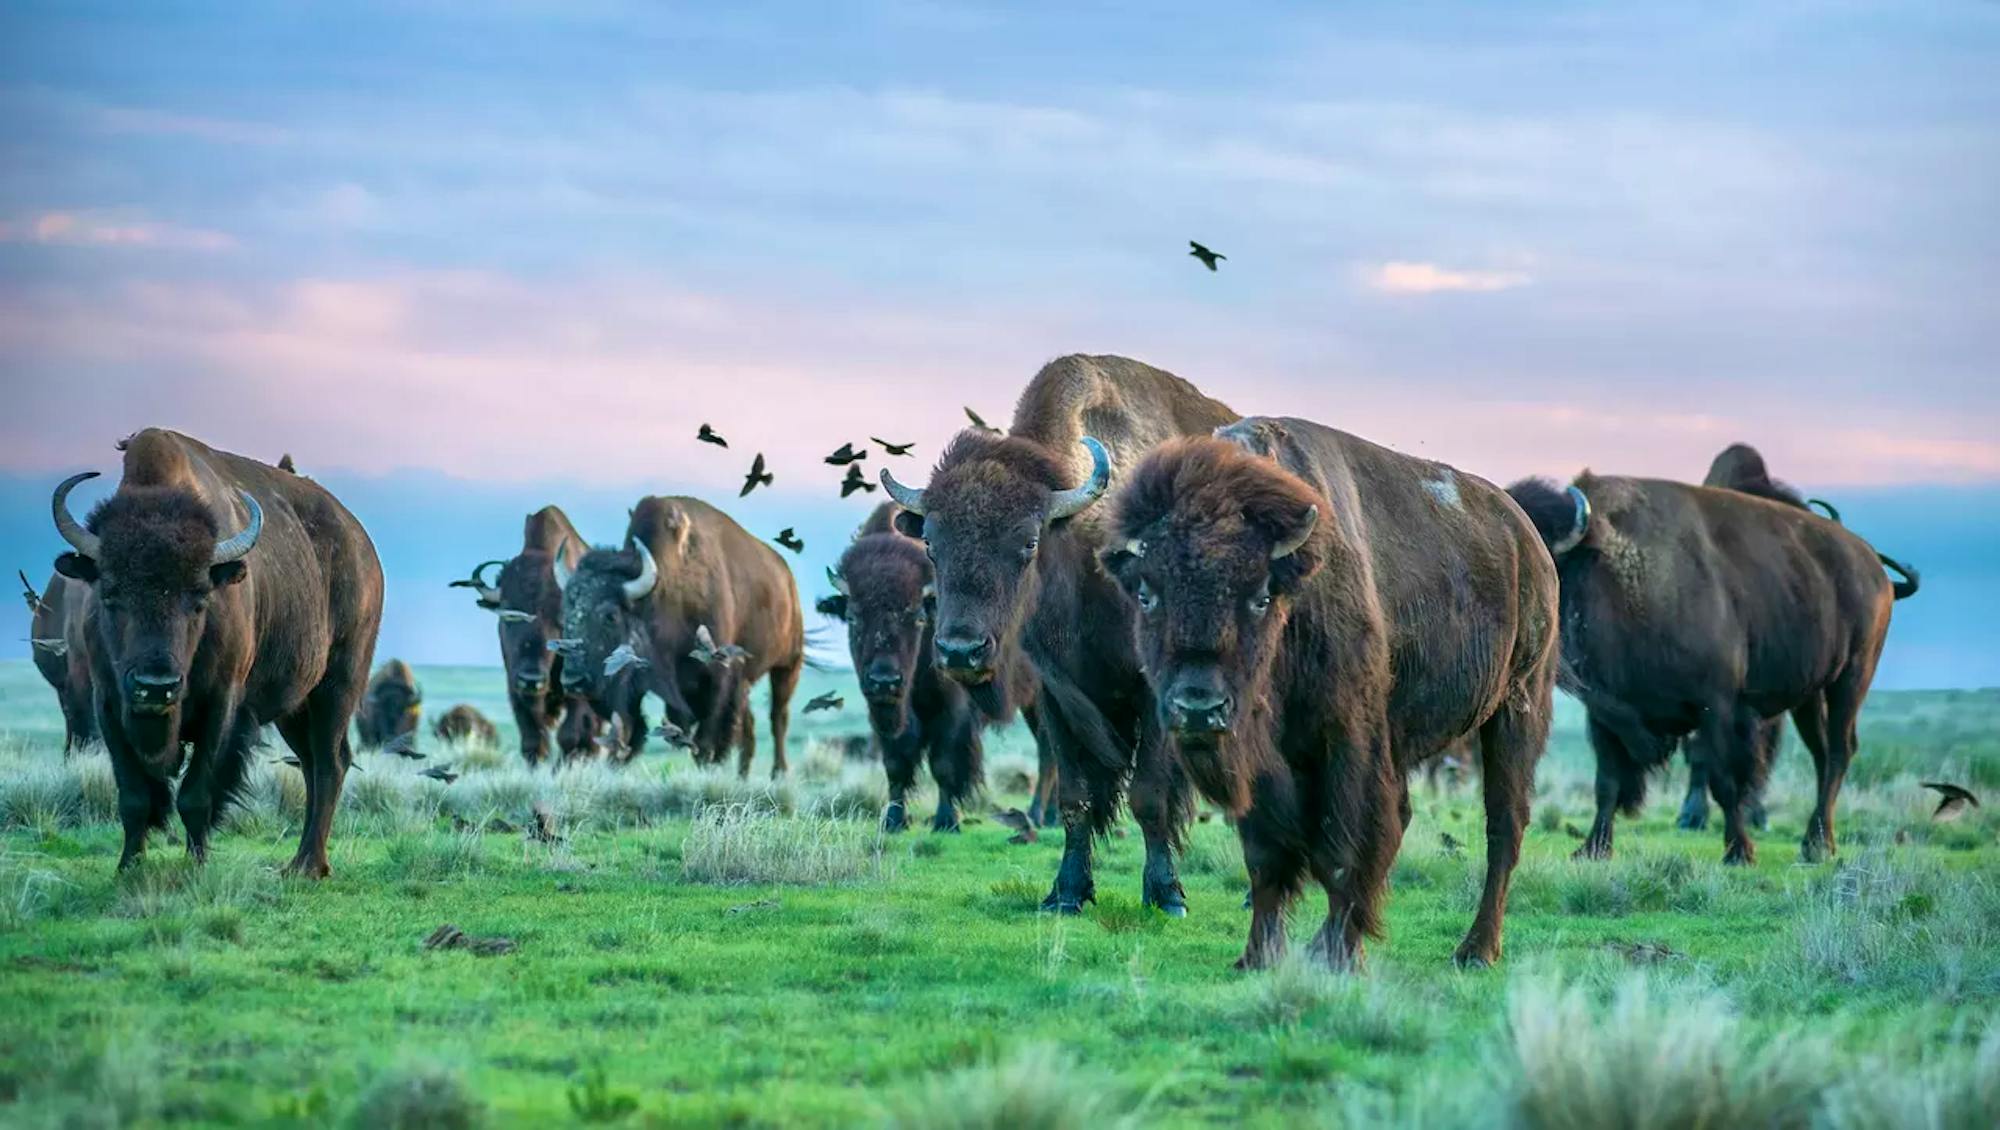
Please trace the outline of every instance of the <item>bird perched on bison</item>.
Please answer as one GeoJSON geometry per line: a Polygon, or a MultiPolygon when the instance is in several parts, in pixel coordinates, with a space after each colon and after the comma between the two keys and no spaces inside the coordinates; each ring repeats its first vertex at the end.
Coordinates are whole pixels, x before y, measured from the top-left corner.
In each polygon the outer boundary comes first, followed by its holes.
{"type": "Polygon", "coordinates": [[[288,871],[317,879],[330,874],[326,846],[351,753],[347,725],[361,699],[381,617],[383,580],[375,549],[360,524],[322,485],[164,429],[145,429],[123,442],[123,477],[115,493],[78,523],[66,505],[71,490],[96,473],[73,476],[55,490],[51,505],[55,526],[71,549],[56,560],[58,572],[89,587],[89,601],[76,639],[87,655],[102,735],[112,761],[124,831],[121,869],[142,854],[149,829],[166,824],[170,803],[182,818],[189,855],[203,860],[212,830],[242,784],[246,756],[262,725],[273,724],[300,761],[307,797],[304,826],[288,871]]]}
{"type": "Polygon", "coordinates": [[[1342,969],[1359,960],[1364,937],[1380,933],[1387,880],[1409,816],[1407,773],[1470,731],[1477,731],[1487,830],[1486,879],[1475,920],[1455,956],[1464,965],[1498,961],[1508,887],[1528,820],[1534,768],[1546,743],[1556,669],[1556,576],[1534,528],[1504,492],[1483,480],[1304,420],[1252,417],[1205,437],[1169,440],[1141,460],[1118,493],[1102,562],[1136,606],[1139,648],[1162,730],[1199,791],[1235,818],[1252,884],[1250,932],[1239,968],[1264,968],[1283,954],[1285,911],[1304,884],[1315,883],[1327,894],[1327,917],[1309,949],[1314,960],[1342,969]]]}

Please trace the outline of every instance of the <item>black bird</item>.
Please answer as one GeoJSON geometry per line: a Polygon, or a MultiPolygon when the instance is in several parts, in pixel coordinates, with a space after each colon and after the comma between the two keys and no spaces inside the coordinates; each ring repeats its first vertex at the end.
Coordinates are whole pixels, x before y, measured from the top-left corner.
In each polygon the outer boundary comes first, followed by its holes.
{"type": "Polygon", "coordinates": [[[446,766],[432,766],[421,771],[418,775],[436,780],[448,785],[454,782],[460,775],[454,770],[446,766]]]}
{"type": "Polygon", "coordinates": [[[1933,814],[1933,820],[1948,821],[1958,818],[1968,806],[1979,807],[1980,803],[1976,795],[1961,786],[1945,782],[1928,782],[1922,782],[1923,787],[1936,791],[1943,797],[1933,814]]]}
{"type": "Polygon", "coordinates": [[[278,469],[293,474],[297,474],[296,467],[290,454],[285,452],[281,457],[277,465],[278,469]]]}
{"type": "Polygon", "coordinates": [[[416,733],[412,731],[395,736],[383,745],[383,751],[410,760],[425,760],[427,756],[415,749],[416,733]]]}
{"type": "Polygon", "coordinates": [[[1013,829],[1015,833],[1007,842],[1014,844],[1033,843],[1037,841],[1037,827],[1028,820],[1026,813],[1016,806],[1005,810],[994,810],[993,815],[996,822],[1008,828],[1013,829]]]}
{"type": "Polygon", "coordinates": [[[806,714],[827,710],[840,710],[843,705],[843,698],[836,693],[830,691],[815,697],[805,704],[802,712],[806,714]]]}
{"type": "Polygon", "coordinates": [[[23,586],[23,595],[31,615],[38,615],[43,607],[41,599],[26,575],[24,571],[16,571],[23,586]]]}
{"type": "Polygon", "coordinates": [[[905,456],[915,445],[911,443],[895,444],[877,437],[871,437],[872,441],[881,447],[888,456],[905,456]]]}
{"type": "Polygon", "coordinates": [[[1463,852],[1463,843],[1447,832],[1440,832],[1440,842],[1446,855],[1451,858],[1459,858],[1463,852]]]}
{"type": "Polygon", "coordinates": [[[1190,240],[1190,256],[1195,257],[1199,260],[1212,272],[1217,271],[1217,261],[1225,261],[1227,257],[1211,250],[1199,242],[1190,240]]]}
{"type": "Polygon", "coordinates": [[[841,484],[841,498],[845,498],[858,490],[864,492],[872,492],[877,489],[876,485],[867,481],[858,466],[849,465],[848,474],[841,484]]]}
{"type": "Polygon", "coordinates": [[[682,748],[691,748],[693,743],[691,738],[687,731],[669,720],[663,720],[654,732],[671,746],[682,748]]]}
{"type": "Polygon", "coordinates": [[[720,447],[727,448],[728,444],[725,438],[713,430],[709,424],[703,422],[698,429],[697,438],[700,442],[708,443],[720,447]]]}
{"type": "Polygon", "coordinates": [[[746,497],[760,485],[770,486],[774,480],[773,475],[765,470],[766,465],[764,456],[760,451],[755,457],[751,468],[745,479],[745,484],[738,497],[746,497]]]}
{"type": "Polygon", "coordinates": [[[968,406],[963,410],[975,429],[991,433],[998,433],[1000,430],[988,424],[981,416],[968,406]]]}
{"type": "Polygon", "coordinates": [[[734,666],[750,655],[747,649],[735,644],[717,646],[706,624],[696,627],[696,646],[689,651],[689,656],[702,664],[720,664],[724,666],[734,666]]]}
{"type": "Polygon", "coordinates": [[[796,554],[802,553],[804,546],[803,541],[797,537],[792,527],[785,527],[774,540],[780,546],[796,554]]]}
{"type": "Polygon", "coordinates": [[[868,453],[865,447],[861,451],[856,451],[851,444],[843,442],[842,446],[824,459],[826,463],[837,466],[847,465],[866,458],[868,453]]]}

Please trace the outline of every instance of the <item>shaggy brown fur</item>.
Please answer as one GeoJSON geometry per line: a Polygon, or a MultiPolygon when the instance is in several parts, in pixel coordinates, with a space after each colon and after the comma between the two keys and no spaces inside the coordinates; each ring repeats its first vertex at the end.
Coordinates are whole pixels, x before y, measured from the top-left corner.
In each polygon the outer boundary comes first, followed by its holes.
{"type": "MultiPolygon", "coordinates": [[[[1755,850],[1747,831],[1746,800],[1761,790],[1772,744],[1759,740],[1763,722],[1789,712],[1818,769],[1818,797],[1801,849],[1812,861],[1835,851],[1834,812],[1838,791],[1856,749],[1856,723],[1887,633],[1894,592],[1870,546],[1846,530],[1791,504],[1719,488],[1583,473],[1574,483],[1592,505],[1582,541],[1557,561],[1562,585],[1563,683],[1584,702],[1598,767],[1597,818],[1579,856],[1599,859],[1612,853],[1614,813],[1636,811],[1643,800],[1647,776],[1687,737],[1690,763],[1702,771],[1725,820],[1725,863],[1751,863],[1755,850]]],[[[1528,479],[1509,488],[1552,546],[1573,532],[1577,514],[1570,498],[1550,484],[1528,479]]]]}
{"type": "Polygon", "coordinates": [[[1252,883],[1252,924],[1240,967],[1263,967],[1281,956],[1286,908],[1307,880],[1324,888],[1329,910],[1311,951],[1321,961],[1343,968],[1359,958],[1364,936],[1380,934],[1388,875],[1407,820],[1406,774],[1474,730],[1478,733],[1488,850],[1484,895],[1456,960],[1480,965],[1498,960],[1508,885],[1528,819],[1533,771],[1546,743],[1556,665],[1556,577],[1533,527],[1502,491],[1481,479],[1300,419],[1249,418],[1207,437],[1172,440],[1153,450],[1132,474],[1115,501],[1116,532],[1103,561],[1138,604],[1139,644],[1164,727],[1199,790],[1235,817],[1252,883]]]}
{"type": "Polygon", "coordinates": [[[1088,480],[1092,460],[1080,442],[1086,434],[1104,444],[1116,469],[1134,464],[1142,452],[1175,435],[1204,434],[1238,415],[1171,373],[1122,357],[1070,355],[1047,364],[1025,388],[1006,436],[962,432],[945,452],[925,493],[924,513],[898,515],[898,528],[926,540],[938,574],[937,641],[983,650],[987,660],[949,673],[974,684],[990,678],[1001,640],[1017,639],[1043,681],[1037,700],[1040,736],[1055,757],[1065,832],[1064,857],[1044,908],[1073,913],[1094,897],[1092,837],[1107,832],[1126,791],[1147,843],[1141,899],[1175,914],[1186,908],[1172,857],[1192,802],[1188,782],[1163,746],[1133,640],[1130,604],[1096,560],[1105,535],[1099,506],[1062,521],[1048,520],[1052,494],[1088,480]]]}
{"type": "Polygon", "coordinates": [[[494,746],[498,746],[499,732],[496,726],[475,708],[467,704],[458,704],[449,709],[434,723],[433,732],[441,741],[466,742],[494,746]]]}
{"type": "Polygon", "coordinates": [[[408,664],[399,659],[392,659],[383,664],[370,679],[362,703],[355,716],[360,748],[376,749],[397,741],[410,744],[421,719],[422,690],[408,664]]]}
{"type": "Polygon", "coordinates": [[[563,631],[576,650],[563,676],[566,689],[585,695],[600,716],[624,719],[625,757],[637,755],[647,736],[641,701],[648,690],[664,699],[669,720],[693,734],[697,761],[720,762],[732,741],[737,746],[739,772],[747,777],[755,747],[755,725],[747,706],[748,691],[757,679],[770,675],[773,777],[787,772],[786,744],[790,700],[805,664],[803,618],[792,573],[775,551],[716,508],[693,498],[647,496],[633,509],[623,550],[594,549],[583,557],[564,591],[563,631]],[[736,644],[750,653],[740,664],[702,663],[691,656],[701,626],[707,626],[717,647],[736,644]],[[658,568],[658,584],[635,604],[625,600],[622,587],[640,573],[639,552],[651,552],[658,568]],[[603,673],[605,658],[626,643],[646,662],[607,678],[603,673]]]}
{"type": "Polygon", "coordinates": [[[147,429],[123,441],[123,481],[88,524],[102,542],[96,559],[74,551],[58,557],[57,570],[92,587],[78,636],[88,657],[98,722],[111,758],[125,834],[121,868],[143,852],[148,828],[164,825],[171,804],[179,810],[191,855],[202,859],[217,819],[241,783],[245,756],[261,725],[274,723],[302,764],[307,790],[306,820],[290,871],[321,878],[329,873],[326,845],[351,752],[346,729],[363,692],[381,613],[383,575],[364,529],[330,493],[312,481],[165,430],[147,429]],[[210,564],[218,534],[243,529],[249,514],[237,490],[253,496],[264,511],[263,533],[247,556],[234,563],[210,564]],[[178,681],[170,706],[140,711],[127,687],[141,679],[178,681]]]}
{"type": "Polygon", "coordinates": [[[64,754],[80,750],[96,739],[97,733],[87,653],[77,633],[89,596],[88,586],[57,573],[53,573],[36,600],[30,631],[34,661],[39,672],[55,691],[65,722],[64,754]]]}
{"type": "MultiPolygon", "coordinates": [[[[1017,710],[1028,711],[1032,727],[1035,674],[1012,641],[1006,641],[996,678],[970,690],[940,675],[933,660],[931,624],[935,609],[931,567],[922,544],[892,530],[893,503],[882,503],[866,520],[834,570],[846,591],[820,600],[817,610],[846,624],[851,657],[888,779],[891,800],[884,816],[884,830],[899,831],[907,826],[906,799],[920,765],[927,760],[939,790],[939,804],[932,823],[933,831],[957,831],[961,806],[983,785],[981,731],[989,725],[1009,721],[1017,710]]],[[[1046,750],[1028,817],[1040,824],[1054,785],[1046,750]]]]}

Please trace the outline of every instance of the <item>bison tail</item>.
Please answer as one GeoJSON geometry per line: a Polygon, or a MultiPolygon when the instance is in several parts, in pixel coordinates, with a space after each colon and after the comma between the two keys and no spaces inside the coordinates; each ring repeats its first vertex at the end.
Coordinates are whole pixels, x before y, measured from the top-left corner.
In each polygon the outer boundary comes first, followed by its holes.
{"type": "Polygon", "coordinates": [[[1507,492],[1526,515],[1551,553],[1557,555],[1567,552],[1581,543],[1588,529],[1590,510],[1588,501],[1576,487],[1561,488],[1547,479],[1529,478],[1518,481],[1507,488],[1507,492]]]}
{"type": "Polygon", "coordinates": [[[1898,561],[1878,552],[1877,557],[1885,567],[1901,575],[1903,579],[1893,582],[1893,598],[1899,601],[1915,594],[1918,590],[1920,583],[1920,575],[1913,566],[1898,561]]]}

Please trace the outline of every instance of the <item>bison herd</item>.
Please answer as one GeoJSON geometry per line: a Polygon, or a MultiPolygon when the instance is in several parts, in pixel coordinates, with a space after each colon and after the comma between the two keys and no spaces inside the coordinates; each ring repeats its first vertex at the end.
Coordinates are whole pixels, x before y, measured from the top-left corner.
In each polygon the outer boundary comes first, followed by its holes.
{"type": "MultiPolygon", "coordinates": [[[[887,496],[839,557],[817,611],[846,625],[850,657],[890,789],[882,827],[901,831],[920,765],[938,785],[931,829],[952,832],[982,787],[981,732],[1018,714],[1031,725],[1042,759],[1027,820],[1063,829],[1063,852],[1043,909],[1072,914],[1094,898],[1093,845],[1129,810],[1145,837],[1142,902],[1172,916],[1188,912],[1175,861],[1198,796],[1223,811],[1239,832],[1250,883],[1244,969],[1268,965],[1284,952],[1286,909],[1309,883],[1327,897],[1311,956],[1347,968],[1381,927],[1387,879],[1410,815],[1409,775],[1451,756],[1479,766],[1488,840],[1483,892],[1457,961],[1494,963],[1557,685],[1582,701],[1597,768],[1596,817],[1578,856],[1609,857],[1616,813],[1637,810],[1650,772],[1684,749],[1692,781],[1681,822],[1700,827],[1711,795],[1724,823],[1725,863],[1753,862],[1762,788],[1788,713],[1818,772],[1802,853],[1809,862],[1835,852],[1835,808],[1894,602],[1915,592],[1918,579],[1772,477],[1753,448],[1729,447],[1700,485],[1584,472],[1567,485],[1527,479],[1508,488],[1301,418],[1245,417],[1172,374],[1122,357],[1073,355],[1051,362],[1026,386],[1008,431],[972,427],[953,439],[922,488],[880,473],[887,496]]],[[[384,586],[372,543],[356,519],[313,480],[161,429],[128,438],[119,488],[79,523],[65,501],[84,474],[55,488],[52,517],[69,548],[42,594],[29,589],[35,659],[60,699],[70,747],[100,738],[111,756],[128,866],[176,808],[196,858],[238,787],[259,728],[273,724],[298,759],[309,801],[293,872],[325,877],[327,836],[353,749],[413,741],[423,692],[400,661],[369,675],[384,586]]],[[[772,775],[786,773],[790,701],[805,664],[806,631],[793,574],[773,549],[703,500],[649,495],[634,506],[620,542],[593,547],[554,505],[528,516],[519,550],[458,580],[493,617],[524,761],[637,756],[654,733],[705,763],[751,768],[757,738],[747,692],[768,678],[772,775]],[[657,730],[643,713],[648,693],[664,704],[657,730]]],[[[437,722],[439,737],[493,740],[492,723],[462,707],[437,722]]]]}

